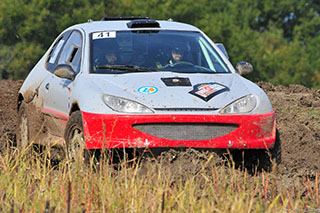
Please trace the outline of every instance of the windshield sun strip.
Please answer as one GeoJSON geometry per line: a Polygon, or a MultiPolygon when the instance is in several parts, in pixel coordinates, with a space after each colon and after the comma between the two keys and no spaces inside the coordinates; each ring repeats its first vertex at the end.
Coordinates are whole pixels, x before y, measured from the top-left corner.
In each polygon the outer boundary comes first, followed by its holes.
{"type": "MultiPolygon", "coordinates": [[[[200,40],[203,40],[203,43],[206,47],[207,50],[208,48],[209,52],[211,48],[212,50],[212,54],[214,54],[214,57],[217,58],[217,59],[219,63],[219,64],[223,65],[223,67],[225,70],[230,72],[226,65],[221,57],[209,43],[202,37],[200,37],[200,40]]],[[[210,56],[208,57],[210,58],[210,56]]],[[[210,61],[212,60],[208,60],[210,61]]]]}
{"type": "Polygon", "coordinates": [[[215,71],[216,73],[216,71],[211,60],[208,52],[206,47],[204,45],[202,40],[201,39],[200,37],[199,42],[200,46],[203,52],[208,64],[210,69],[215,71]]]}

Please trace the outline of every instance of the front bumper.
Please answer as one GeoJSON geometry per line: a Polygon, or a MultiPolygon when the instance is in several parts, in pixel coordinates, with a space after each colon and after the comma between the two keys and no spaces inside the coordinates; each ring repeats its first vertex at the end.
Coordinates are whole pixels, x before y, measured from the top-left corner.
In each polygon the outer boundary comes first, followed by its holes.
{"type": "MultiPolygon", "coordinates": [[[[84,133],[87,149],[102,149],[104,143],[106,148],[112,148],[133,147],[140,148],[147,147],[151,148],[158,147],[183,147],[206,148],[224,148],[253,149],[261,149],[272,148],[274,144],[276,135],[276,128],[275,115],[274,111],[265,114],[245,115],[154,115],[130,115],[100,114],[90,113],[82,111],[84,133]],[[155,136],[139,130],[134,125],[146,125],[158,124],[154,127],[159,129],[159,124],[180,125],[182,124],[188,126],[186,131],[190,131],[189,126],[196,125],[217,125],[229,125],[236,126],[233,131],[220,136],[208,139],[192,140],[175,138],[176,139],[169,139],[165,137],[155,136]]],[[[177,134],[183,135],[183,129],[179,128],[177,134]]],[[[170,132],[175,132],[174,127],[170,132]]],[[[190,134],[190,132],[185,132],[185,134],[190,134]]]]}

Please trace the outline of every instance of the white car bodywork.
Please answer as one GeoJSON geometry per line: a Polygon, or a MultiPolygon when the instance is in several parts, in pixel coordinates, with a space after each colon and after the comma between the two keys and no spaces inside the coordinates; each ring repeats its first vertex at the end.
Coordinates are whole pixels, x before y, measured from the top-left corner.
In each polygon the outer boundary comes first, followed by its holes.
{"type": "MultiPolygon", "coordinates": [[[[239,113],[246,116],[251,115],[258,116],[267,113],[271,120],[267,122],[266,127],[261,127],[262,132],[268,132],[267,137],[272,145],[275,135],[275,123],[272,106],[266,94],[258,86],[239,75],[220,48],[199,29],[191,25],[170,21],[157,21],[161,27],[144,27],[132,29],[128,26],[128,20],[119,21],[99,21],[80,24],[70,27],[60,34],[38,63],[34,67],[24,82],[19,92],[19,103],[33,104],[44,116],[48,126],[49,134],[63,138],[65,125],[74,110],[79,110],[83,113],[93,113],[97,115],[129,115],[131,113],[115,110],[105,102],[105,94],[114,97],[136,103],[150,110],[150,114],[157,115],[189,115],[220,116],[224,114],[223,109],[241,99],[250,96],[255,100],[254,106],[244,113],[239,113]],[[205,40],[209,43],[221,59],[228,72],[224,73],[188,73],[168,71],[131,72],[112,74],[101,74],[91,73],[92,63],[91,59],[92,49],[91,45],[92,39],[100,33],[131,31],[131,30],[148,31],[159,31],[192,32],[200,33],[205,40]],[[226,90],[206,100],[199,98],[192,92],[198,85],[206,84],[213,86],[222,85],[226,90]],[[68,63],[74,69],[75,75],[71,78],[63,78],[55,72],[57,65],[68,63]],[[165,84],[162,78],[179,80],[180,78],[189,80],[192,85],[172,87],[165,84]],[[66,61],[71,57],[80,60],[79,64],[66,61]],[[148,93],[144,92],[143,88],[152,88],[156,92],[148,93]],[[73,35],[75,39],[70,39],[73,35]]],[[[241,141],[246,139],[240,136],[238,148],[248,146],[241,141]]],[[[84,120],[84,125],[87,129],[88,121],[84,120]]],[[[261,132],[256,134],[262,137],[261,132]]],[[[265,139],[260,138],[259,143],[265,139]]],[[[189,116],[187,122],[191,122],[189,116]]],[[[264,146],[260,143],[259,148],[264,146]]],[[[245,105],[248,100],[243,101],[245,105]]]]}

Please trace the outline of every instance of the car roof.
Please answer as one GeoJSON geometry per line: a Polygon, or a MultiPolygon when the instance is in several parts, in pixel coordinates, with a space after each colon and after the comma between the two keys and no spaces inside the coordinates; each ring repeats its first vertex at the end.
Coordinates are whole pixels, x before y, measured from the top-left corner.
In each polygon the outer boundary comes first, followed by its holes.
{"type": "Polygon", "coordinates": [[[75,25],[68,28],[67,30],[75,29],[80,28],[86,32],[88,34],[93,33],[91,32],[105,31],[109,31],[116,30],[114,31],[133,30],[145,29],[152,30],[171,30],[192,31],[199,32],[201,31],[197,28],[191,25],[183,23],[171,21],[163,21],[155,20],[160,24],[160,28],[129,28],[127,24],[131,21],[129,20],[120,20],[122,21],[116,20],[118,21],[89,21],[85,23],[75,25]]]}

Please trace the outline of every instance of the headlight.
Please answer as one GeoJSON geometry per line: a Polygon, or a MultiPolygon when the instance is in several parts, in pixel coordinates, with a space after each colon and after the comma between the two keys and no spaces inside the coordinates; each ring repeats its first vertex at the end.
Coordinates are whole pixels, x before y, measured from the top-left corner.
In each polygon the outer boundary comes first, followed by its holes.
{"type": "Polygon", "coordinates": [[[112,110],[125,113],[153,113],[153,111],[147,107],[141,104],[134,101],[118,97],[107,95],[103,95],[103,99],[106,105],[112,109],[112,110]]]}
{"type": "Polygon", "coordinates": [[[221,114],[238,114],[247,113],[251,111],[256,107],[257,103],[257,97],[254,95],[249,95],[235,101],[220,111],[221,114]]]}

